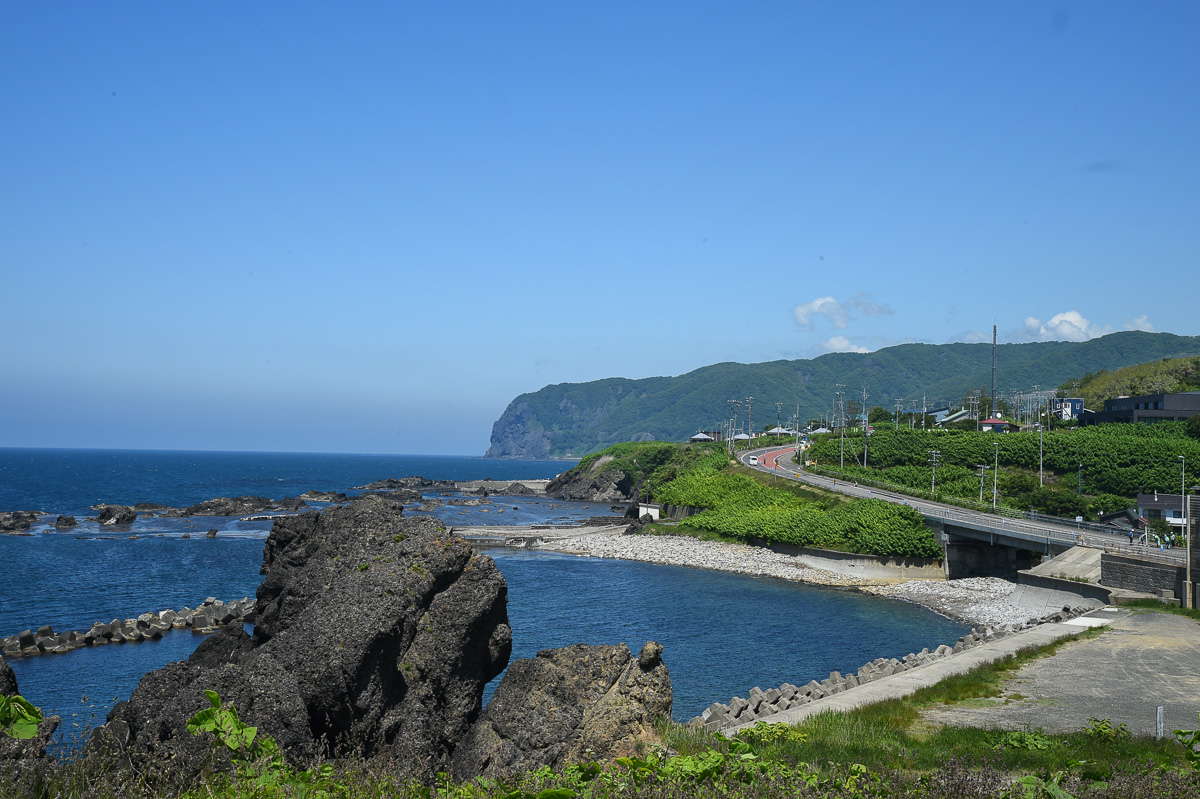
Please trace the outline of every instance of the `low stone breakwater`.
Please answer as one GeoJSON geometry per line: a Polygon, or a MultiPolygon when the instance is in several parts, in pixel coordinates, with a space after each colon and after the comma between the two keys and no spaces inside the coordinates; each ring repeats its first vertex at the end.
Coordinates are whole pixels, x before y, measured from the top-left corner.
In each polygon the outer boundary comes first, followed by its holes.
{"type": "Polygon", "coordinates": [[[902,672],[917,668],[991,641],[995,641],[1040,624],[1061,622],[1084,614],[1091,609],[1064,607],[1062,611],[1022,623],[974,628],[953,646],[943,644],[932,650],[925,648],[919,653],[911,653],[898,660],[879,658],[860,667],[856,673],[843,675],[836,670],[820,682],[813,680],[801,688],[789,683],[765,691],[756,686],[749,691],[748,698],[734,697],[727,703],[714,703],[687,723],[688,727],[716,731],[766,719],[778,713],[902,672]]]}
{"type": "Polygon", "coordinates": [[[88,631],[55,632],[49,624],[1,639],[3,657],[10,659],[47,654],[61,654],[85,647],[156,640],[172,629],[191,629],[193,633],[206,634],[231,623],[254,621],[255,599],[245,597],[228,603],[210,596],[196,609],[167,610],[146,613],[131,619],[115,619],[107,623],[96,621],[88,631]]]}

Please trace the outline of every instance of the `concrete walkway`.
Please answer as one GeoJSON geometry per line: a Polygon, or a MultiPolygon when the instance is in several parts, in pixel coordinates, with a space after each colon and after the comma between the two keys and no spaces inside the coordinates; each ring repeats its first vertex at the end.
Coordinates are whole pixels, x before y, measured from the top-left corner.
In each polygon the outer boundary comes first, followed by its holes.
{"type": "Polygon", "coordinates": [[[760,722],[794,724],[814,714],[828,710],[842,712],[885,700],[907,696],[952,676],[965,673],[981,665],[997,662],[1024,650],[1041,647],[1094,626],[1107,625],[1115,619],[1127,617],[1129,612],[1106,608],[1063,623],[1046,624],[1008,636],[997,641],[988,642],[914,669],[864,684],[819,700],[744,724],[723,728],[722,733],[731,734],[760,722]]]}

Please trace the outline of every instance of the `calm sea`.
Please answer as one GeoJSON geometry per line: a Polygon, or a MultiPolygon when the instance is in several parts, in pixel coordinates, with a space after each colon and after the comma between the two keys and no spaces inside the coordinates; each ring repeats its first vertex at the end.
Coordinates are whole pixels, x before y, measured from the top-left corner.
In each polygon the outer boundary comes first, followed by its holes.
{"type": "MultiPolygon", "coordinates": [[[[8,574],[0,583],[0,636],[50,623],[56,630],[87,629],[92,622],[196,604],[208,596],[230,599],[253,595],[259,583],[262,547],[271,524],[226,518],[148,519],[115,531],[82,521],[94,503],[188,505],[218,496],[260,495],[278,499],[311,489],[345,491],[378,479],[419,475],[437,480],[550,478],[570,465],[559,461],[502,461],[463,457],[245,453],[0,449],[0,509],[76,514],[81,526],[64,532],[38,525],[29,537],[0,535],[0,560],[8,574]],[[211,527],[220,530],[214,539],[201,535],[211,527]]],[[[834,670],[851,671],[866,662],[955,641],[967,628],[917,606],[827,588],[692,569],[519,550],[491,549],[509,584],[509,612],[514,638],[514,657],[531,657],[540,649],[578,643],[627,643],[634,652],[648,639],[661,642],[675,690],[675,718],[686,720],[714,701],[787,682],[801,684],[834,670]]],[[[66,654],[11,661],[23,695],[48,712],[64,716],[63,737],[68,742],[102,719],[114,702],[127,698],[143,673],[189,655],[201,637],[177,630],[157,642],[79,650],[66,654]]],[[[445,506],[436,513],[449,524],[524,524],[562,522],[610,513],[610,506],[511,496],[484,507],[445,506]]]]}

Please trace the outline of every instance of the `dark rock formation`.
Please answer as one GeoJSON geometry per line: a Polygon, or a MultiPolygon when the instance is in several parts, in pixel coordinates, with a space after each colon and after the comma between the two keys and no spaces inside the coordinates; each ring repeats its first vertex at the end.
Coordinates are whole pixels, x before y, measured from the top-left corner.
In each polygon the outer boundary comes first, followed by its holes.
{"type": "Polygon", "coordinates": [[[0,696],[11,696],[18,693],[16,677],[12,669],[8,664],[2,655],[0,655],[0,696]]]}
{"type": "Polygon", "coordinates": [[[548,484],[545,494],[558,499],[591,502],[629,502],[635,490],[635,480],[623,470],[613,468],[603,469],[603,457],[586,470],[573,469],[560,475],[548,484]]]}
{"type": "MultiPolygon", "coordinates": [[[[46,747],[50,742],[61,721],[59,716],[48,716],[38,726],[38,733],[33,739],[21,740],[0,734],[0,774],[6,765],[14,765],[19,769],[44,760],[46,747]]],[[[0,655],[0,696],[16,696],[19,692],[15,674],[4,658],[0,655]]]]}
{"type": "Polygon", "coordinates": [[[233,498],[216,498],[184,508],[171,508],[165,514],[170,517],[209,516],[239,516],[260,513],[265,511],[279,509],[278,503],[264,497],[256,496],[246,496],[233,498]]]}
{"type": "Polygon", "coordinates": [[[498,493],[503,495],[516,496],[533,495],[538,493],[524,484],[519,482],[513,482],[508,484],[505,488],[499,491],[493,491],[493,493],[498,493]]]}
{"type": "Polygon", "coordinates": [[[54,526],[57,529],[68,529],[77,526],[77,521],[73,515],[59,515],[56,519],[54,526]]]}
{"type": "Polygon", "coordinates": [[[653,737],[653,723],[658,717],[671,714],[672,694],[668,672],[661,660],[662,646],[649,641],[635,659],[625,644],[614,646],[581,645],[540,651],[535,658],[517,660],[509,668],[484,713],[455,752],[450,766],[455,779],[466,780],[480,775],[501,776],[546,765],[557,769],[574,762],[609,759],[633,754],[637,741],[653,737]]]}
{"type": "Polygon", "coordinates": [[[0,512],[0,533],[19,533],[29,530],[31,524],[37,520],[38,514],[34,512],[26,511],[12,511],[8,512],[0,512]]]}
{"type": "Polygon", "coordinates": [[[328,491],[309,490],[299,495],[299,499],[311,502],[326,502],[343,503],[351,500],[345,493],[328,491]]]}
{"type": "Polygon", "coordinates": [[[373,493],[381,497],[404,504],[414,503],[420,503],[422,500],[422,495],[419,490],[399,488],[385,491],[375,492],[364,492],[364,496],[368,493],[373,493]]]}
{"type": "Polygon", "coordinates": [[[443,490],[456,490],[457,486],[454,481],[433,480],[419,476],[413,476],[404,478],[390,478],[355,487],[359,490],[377,490],[390,491],[398,489],[407,489],[420,491],[443,490]]]}
{"type": "Polygon", "coordinates": [[[116,505],[102,505],[97,508],[99,512],[95,520],[101,525],[106,526],[131,524],[137,519],[137,513],[132,507],[116,505]]]}
{"type": "Polygon", "coordinates": [[[292,760],[303,760],[325,744],[334,756],[359,749],[363,755],[390,754],[419,766],[443,763],[480,713],[483,686],[505,668],[512,648],[506,610],[507,587],[495,564],[429,518],[404,518],[396,504],[372,495],[345,506],[277,519],[264,547],[263,582],[258,589],[254,638],[231,626],[210,636],[186,662],[178,662],[144,676],[128,702],[117,706],[93,739],[93,746],[120,745],[135,764],[173,762],[197,771],[210,744],[186,733],[186,719],[207,705],[203,691],[210,688],[235,705],[241,718],[276,738],[292,760]]]}

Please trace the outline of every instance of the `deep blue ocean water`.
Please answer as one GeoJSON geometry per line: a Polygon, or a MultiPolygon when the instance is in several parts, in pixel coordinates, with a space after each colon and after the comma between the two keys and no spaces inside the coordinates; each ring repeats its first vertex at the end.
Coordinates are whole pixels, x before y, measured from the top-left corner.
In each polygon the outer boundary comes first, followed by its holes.
{"type": "MultiPolygon", "coordinates": [[[[521,550],[489,549],[508,580],[515,657],[531,657],[540,649],[578,643],[627,643],[635,653],[647,639],[662,642],[675,693],[674,716],[684,721],[715,701],[788,682],[801,684],[834,670],[849,671],[876,657],[891,657],[953,641],[967,628],[921,607],[834,589],[694,569],[521,550]]],[[[199,603],[208,596],[230,599],[253,595],[260,581],[261,550],[271,523],[204,516],[190,519],[141,519],[129,528],[100,528],[88,522],[66,532],[37,524],[33,536],[0,536],[0,637],[48,623],[58,630],[86,630],[92,622],[199,603]],[[210,527],[220,530],[216,539],[202,536],[210,527]]],[[[534,479],[551,477],[571,465],[560,461],[500,461],[466,457],[0,449],[0,509],[74,514],[82,522],[94,502],[188,505],[215,497],[256,494],[278,499],[311,489],[344,491],[378,479],[418,474],[434,479],[534,479]]],[[[173,631],[157,642],[97,648],[11,661],[23,695],[48,712],[64,716],[63,737],[68,741],[102,719],[114,701],[127,698],[144,672],[188,656],[201,639],[188,631],[173,631]]],[[[509,496],[486,509],[445,506],[435,513],[450,524],[524,524],[554,522],[607,514],[610,507],[509,496]]]]}

